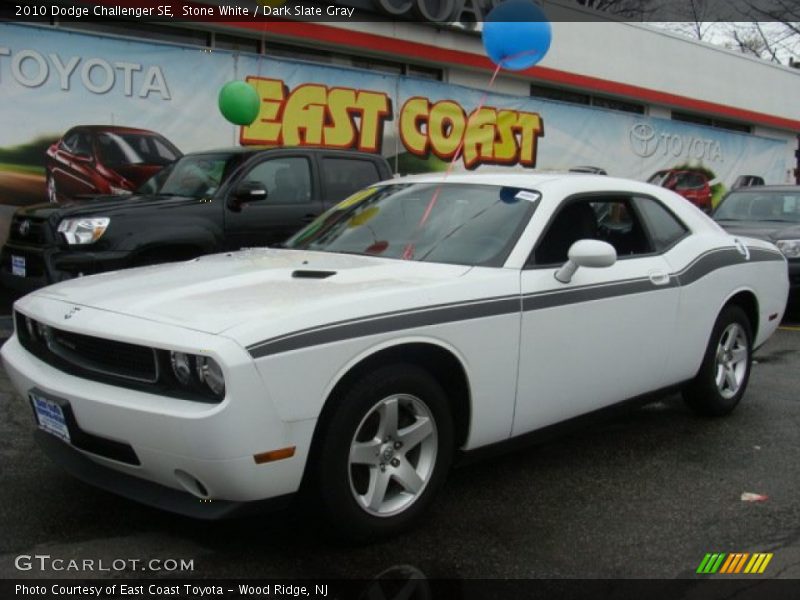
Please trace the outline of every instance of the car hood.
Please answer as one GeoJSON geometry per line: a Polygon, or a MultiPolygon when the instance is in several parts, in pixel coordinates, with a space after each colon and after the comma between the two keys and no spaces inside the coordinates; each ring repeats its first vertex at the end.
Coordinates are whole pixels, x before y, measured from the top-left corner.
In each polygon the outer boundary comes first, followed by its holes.
{"type": "Polygon", "coordinates": [[[772,242],[782,239],[800,239],[800,224],[781,222],[749,221],[727,221],[724,220],[716,222],[722,227],[731,235],[749,237],[760,239],[772,242]]]}
{"type": "Polygon", "coordinates": [[[404,308],[422,303],[430,304],[429,291],[469,271],[471,267],[406,261],[351,255],[275,249],[251,249],[235,252],[205,256],[191,261],[118,271],[70,280],[41,289],[34,295],[215,334],[219,334],[235,326],[272,321],[279,330],[281,323],[313,323],[334,320],[333,313],[342,318],[404,308]]]}
{"type": "Polygon", "coordinates": [[[26,218],[45,219],[56,222],[63,218],[70,218],[86,216],[109,216],[143,210],[148,211],[158,208],[195,204],[208,201],[196,198],[179,196],[139,195],[96,196],[87,196],[82,199],[59,204],[47,203],[36,204],[17,209],[15,215],[26,218]]]}

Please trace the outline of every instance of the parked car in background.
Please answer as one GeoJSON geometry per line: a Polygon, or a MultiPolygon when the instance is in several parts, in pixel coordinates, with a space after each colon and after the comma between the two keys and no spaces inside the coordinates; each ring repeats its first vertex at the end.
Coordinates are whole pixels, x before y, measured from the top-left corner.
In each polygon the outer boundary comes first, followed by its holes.
{"type": "Polygon", "coordinates": [[[796,306],[800,303],[800,186],[760,186],[755,188],[746,188],[735,190],[725,196],[713,214],[713,218],[731,234],[763,239],[774,243],[787,259],[790,283],[790,302],[796,306]]]}
{"type": "Polygon", "coordinates": [[[47,150],[45,163],[47,196],[49,201],[54,203],[68,201],[80,196],[103,194],[119,195],[131,193],[152,176],[181,156],[180,150],[162,135],[150,130],[101,125],[76,126],[69,130],[47,150]]]}
{"type": "Polygon", "coordinates": [[[18,209],[12,218],[8,239],[0,257],[0,280],[7,287],[20,291],[27,291],[72,277],[133,266],[185,259],[207,253],[250,246],[263,246],[281,242],[337,202],[361,187],[392,177],[390,167],[384,158],[373,154],[305,148],[238,148],[188,154],[161,171],[123,202],[116,197],[107,196],[69,205],[42,204],[18,209]]]}
{"type": "MultiPolygon", "coordinates": [[[[15,333],[2,348],[3,363],[15,388],[32,405],[25,415],[38,423],[36,438],[50,459],[89,483],[159,508],[208,520],[286,503],[300,490],[312,501],[303,504],[344,537],[363,540],[395,534],[413,525],[430,506],[455,457],[673,386],[681,387],[689,408],[704,416],[723,416],[734,410],[747,389],[753,352],[775,332],[785,307],[788,284],[784,256],[770,243],[758,239],[736,240],[673,193],[642,183],[600,175],[471,174],[421,176],[390,180],[357,192],[319,217],[280,247],[203,256],[195,260],[75,279],[39,290],[15,303],[15,333]]],[[[226,212],[254,198],[256,169],[274,170],[268,161],[307,160],[307,154],[251,156],[230,182],[226,212]]]]}
{"type": "Polygon", "coordinates": [[[766,184],[763,178],[759,176],[753,175],[739,175],[735,181],[731,189],[736,189],[744,187],[762,186],[766,184]]]}
{"type": "Polygon", "coordinates": [[[607,175],[607,171],[603,168],[592,166],[576,166],[569,169],[569,172],[576,173],[581,173],[601,175],[607,175]]]}
{"type": "Polygon", "coordinates": [[[669,169],[656,172],[648,179],[648,183],[654,184],[676,192],[706,212],[711,212],[712,206],[712,192],[708,176],[700,171],[677,169],[669,169]]]}

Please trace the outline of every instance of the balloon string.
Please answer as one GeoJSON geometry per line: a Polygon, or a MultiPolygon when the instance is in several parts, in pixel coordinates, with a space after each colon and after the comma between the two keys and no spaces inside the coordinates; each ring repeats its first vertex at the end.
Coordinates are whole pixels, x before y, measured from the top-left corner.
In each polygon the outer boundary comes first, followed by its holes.
{"type": "MultiPolygon", "coordinates": [[[[488,98],[489,93],[495,82],[503,63],[512,58],[516,58],[516,55],[503,60],[497,64],[487,87],[477,107],[467,121],[464,134],[461,139],[445,172],[443,179],[437,186],[416,228],[416,232],[424,226],[437,202],[443,185],[453,170],[456,161],[459,157],[463,149],[467,132],[473,118],[478,115],[484,106],[488,98]]],[[[413,240],[406,245],[401,258],[407,260],[413,259],[415,248],[415,244],[413,240]]]]}

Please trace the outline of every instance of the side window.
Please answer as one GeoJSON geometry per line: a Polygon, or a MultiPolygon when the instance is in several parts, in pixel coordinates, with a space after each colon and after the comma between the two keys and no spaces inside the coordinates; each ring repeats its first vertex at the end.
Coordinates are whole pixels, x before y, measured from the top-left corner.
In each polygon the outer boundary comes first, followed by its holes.
{"type": "Polygon", "coordinates": [[[660,252],[671,246],[688,233],[688,229],[670,212],[658,202],[652,198],[636,197],[634,202],[642,217],[649,232],[656,250],[660,252]]]}
{"type": "Polygon", "coordinates": [[[380,175],[376,166],[372,161],[355,159],[326,157],[322,161],[322,172],[324,195],[324,201],[326,205],[336,203],[344,199],[353,193],[376,182],[380,181],[380,175]]]}
{"type": "Polygon", "coordinates": [[[176,160],[177,157],[175,153],[158,139],[153,137],[152,141],[155,147],[156,152],[159,157],[164,160],[170,162],[176,160]]]}
{"type": "Polygon", "coordinates": [[[285,157],[265,160],[251,169],[243,180],[248,182],[253,181],[261,183],[266,189],[268,193],[266,201],[271,204],[304,204],[311,201],[311,173],[308,159],[300,157],[285,157]]]}
{"type": "Polygon", "coordinates": [[[71,144],[71,148],[74,154],[79,155],[85,155],[92,156],[93,154],[89,134],[82,132],[76,135],[74,143],[71,144]]]}
{"type": "Polygon", "coordinates": [[[569,201],[560,209],[548,227],[534,252],[534,262],[539,265],[563,264],[567,260],[569,248],[577,241],[584,239],[593,239],[607,242],[613,246],[620,258],[651,253],[652,248],[643,228],[631,206],[630,198],[608,197],[593,197],[569,201]]]}
{"type": "Polygon", "coordinates": [[[77,142],[79,133],[74,132],[63,138],[61,144],[61,148],[69,152],[74,152],[77,142]]]}

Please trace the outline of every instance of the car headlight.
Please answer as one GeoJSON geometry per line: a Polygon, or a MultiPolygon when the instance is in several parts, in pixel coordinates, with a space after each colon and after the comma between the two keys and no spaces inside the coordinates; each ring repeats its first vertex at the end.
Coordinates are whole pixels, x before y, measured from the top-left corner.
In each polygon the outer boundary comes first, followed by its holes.
{"type": "Polygon", "coordinates": [[[787,258],[800,258],[800,240],[779,240],[775,243],[778,248],[784,255],[787,258]]]}
{"type": "Polygon", "coordinates": [[[173,372],[176,378],[181,385],[187,386],[191,384],[192,370],[190,357],[188,354],[180,352],[170,352],[170,360],[173,372]]]}
{"type": "Polygon", "coordinates": [[[110,187],[109,185],[110,193],[113,195],[131,195],[132,193],[133,192],[127,189],[118,187],[111,185],[110,187]]]}
{"type": "Polygon", "coordinates": [[[207,386],[216,396],[220,397],[224,396],[225,390],[225,386],[224,377],[221,368],[218,363],[211,358],[202,356],[196,358],[196,369],[199,380],[207,386]]]}
{"type": "Polygon", "coordinates": [[[110,222],[110,218],[104,217],[94,217],[92,218],[87,218],[65,219],[60,222],[57,229],[64,237],[68,244],[73,245],[89,244],[93,243],[103,235],[107,228],[110,222]]]}
{"type": "Polygon", "coordinates": [[[170,352],[170,362],[175,380],[182,386],[188,388],[201,389],[211,393],[215,397],[221,400],[225,394],[225,384],[223,372],[219,364],[212,357],[195,355],[181,352],[170,352]]]}

